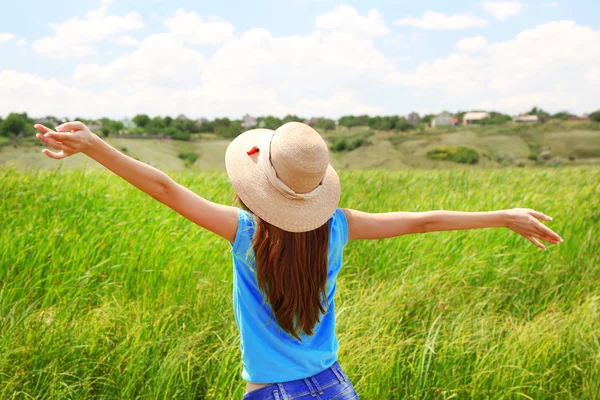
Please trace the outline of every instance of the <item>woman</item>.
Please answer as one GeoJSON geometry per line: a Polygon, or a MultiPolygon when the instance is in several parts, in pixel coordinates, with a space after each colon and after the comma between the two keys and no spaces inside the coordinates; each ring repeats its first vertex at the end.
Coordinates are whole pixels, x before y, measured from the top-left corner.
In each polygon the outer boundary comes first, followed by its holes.
{"type": "Polygon", "coordinates": [[[484,212],[462,212],[448,211],[371,213],[339,208],[340,182],[335,170],[330,166],[328,148],[320,135],[309,126],[299,123],[287,123],[275,131],[260,129],[247,131],[231,142],[226,153],[226,169],[242,209],[210,202],[175,182],[159,170],[120,153],[94,134],[82,122],[70,122],[51,130],[39,124],[37,138],[58,151],[42,150],[50,158],[61,159],[79,152],[86,154],[138,188],[195,223],[231,242],[234,268],[234,310],[240,334],[243,363],[243,377],[247,382],[245,399],[354,399],[358,397],[350,381],[337,361],[338,344],[335,333],[334,297],[338,272],[342,264],[342,251],[348,240],[385,238],[414,233],[494,227],[506,227],[520,234],[535,245],[545,250],[539,239],[555,244],[563,241],[558,235],[537,220],[552,220],[542,213],[524,208],[484,212]]]}

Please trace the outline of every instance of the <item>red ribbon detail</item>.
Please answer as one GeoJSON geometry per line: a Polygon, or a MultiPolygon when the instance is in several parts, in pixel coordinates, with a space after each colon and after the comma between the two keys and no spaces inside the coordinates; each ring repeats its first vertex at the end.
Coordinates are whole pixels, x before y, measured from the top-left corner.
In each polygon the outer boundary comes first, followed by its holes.
{"type": "Polygon", "coordinates": [[[252,147],[247,153],[248,155],[252,155],[259,152],[259,148],[256,146],[252,147]]]}

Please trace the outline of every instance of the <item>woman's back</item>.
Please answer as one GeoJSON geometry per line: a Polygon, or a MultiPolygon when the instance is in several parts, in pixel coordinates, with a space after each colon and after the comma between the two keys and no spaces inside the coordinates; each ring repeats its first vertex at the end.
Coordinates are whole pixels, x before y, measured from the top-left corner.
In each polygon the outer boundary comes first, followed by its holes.
{"type": "Polygon", "coordinates": [[[300,334],[300,342],[279,327],[268,304],[259,290],[252,248],[252,240],[257,225],[252,214],[239,209],[238,227],[232,249],[234,269],[233,302],[236,321],[240,332],[243,363],[243,378],[249,382],[264,383],[291,381],[313,375],[331,366],[337,359],[338,342],[335,333],[335,315],[334,298],[337,276],[342,264],[342,251],[348,240],[348,227],[345,214],[338,208],[329,221],[328,271],[326,288],[327,310],[315,327],[313,336],[300,334]]]}

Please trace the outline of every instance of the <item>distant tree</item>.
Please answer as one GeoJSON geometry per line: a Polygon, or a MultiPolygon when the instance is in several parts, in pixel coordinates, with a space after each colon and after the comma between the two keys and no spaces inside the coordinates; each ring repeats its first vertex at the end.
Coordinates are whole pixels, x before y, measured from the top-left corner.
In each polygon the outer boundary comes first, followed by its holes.
{"type": "Polygon", "coordinates": [[[345,126],[350,128],[353,127],[364,126],[368,126],[368,123],[369,119],[368,115],[362,115],[358,116],[350,115],[346,115],[348,116],[343,116],[339,119],[338,124],[341,126],[345,126]]]}
{"type": "Polygon", "coordinates": [[[132,120],[136,126],[143,128],[147,126],[150,122],[151,120],[149,116],[145,114],[137,114],[132,120]]]}
{"type": "Polygon", "coordinates": [[[560,111],[560,112],[553,114],[552,117],[553,119],[557,119],[567,121],[570,116],[570,114],[566,111],[560,111]]]}
{"type": "Polygon", "coordinates": [[[214,133],[214,125],[212,121],[204,121],[200,124],[199,131],[199,132],[206,133],[214,133]]]}
{"type": "Polygon", "coordinates": [[[189,132],[190,133],[196,133],[200,132],[199,127],[196,122],[196,121],[190,119],[185,121],[185,131],[189,132]]]}
{"type": "Polygon", "coordinates": [[[425,114],[421,119],[421,123],[428,124],[430,124],[432,119],[435,117],[435,114],[425,114]]]}
{"type": "Polygon", "coordinates": [[[508,115],[493,111],[489,112],[489,117],[479,120],[475,120],[470,123],[476,124],[483,125],[494,125],[503,124],[508,122],[512,120],[512,118],[508,115]]]}
{"type": "Polygon", "coordinates": [[[597,122],[600,122],[600,109],[596,111],[589,114],[590,119],[597,122]]]}
{"type": "Polygon", "coordinates": [[[164,134],[165,128],[166,128],[165,123],[163,118],[159,116],[152,118],[145,126],[147,134],[156,135],[164,134]]]}
{"type": "Polygon", "coordinates": [[[283,124],[290,122],[303,122],[305,118],[301,118],[296,115],[292,115],[288,114],[283,118],[282,123],[283,124]]]}
{"type": "Polygon", "coordinates": [[[324,130],[335,130],[336,126],[336,122],[334,120],[325,118],[319,118],[315,126],[316,128],[324,130]]]}
{"type": "Polygon", "coordinates": [[[232,138],[236,137],[244,130],[241,125],[241,121],[231,121],[226,118],[222,119],[230,122],[226,125],[222,123],[215,125],[215,134],[224,137],[228,138],[232,138]]]}
{"type": "Polygon", "coordinates": [[[86,125],[88,125],[92,122],[90,121],[92,120],[79,117],[76,117],[72,120],[75,121],[79,121],[86,125]]]}
{"type": "Polygon", "coordinates": [[[104,136],[108,136],[118,134],[124,129],[124,124],[120,121],[112,120],[108,118],[100,118],[100,131],[104,136]]]}
{"type": "Polygon", "coordinates": [[[170,122],[168,126],[167,123],[166,118],[170,118],[171,117],[166,117],[164,121],[163,119],[163,125],[164,123],[165,127],[169,127],[174,129],[178,131],[187,131],[186,126],[186,121],[181,119],[170,119],[170,122]]]}
{"type": "Polygon", "coordinates": [[[386,116],[367,117],[367,125],[373,129],[378,130],[391,130],[395,128],[397,122],[399,121],[400,117],[396,115],[386,116]]]}
{"type": "Polygon", "coordinates": [[[463,118],[466,113],[465,111],[459,111],[453,115],[457,118],[459,124],[462,124],[463,122],[463,118]]]}
{"type": "Polygon", "coordinates": [[[170,126],[173,120],[173,118],[169,116],[166,116],[164,119],[164,123],[166,127],[170,126]]]}
{"type": "Polygon", "coordinates": [[[539,119],[540,122],[545,122],[550,119],[550,114],[547,112],[537,107],[533,107],[528,113],[530,115],[537,115],[539,119]]]}
{"type": "Polygon", "coordinates": [[[26,113],[10,113],[2,122],[0,126],[0,135],[5,136],[17,135],[22,134],[33,134],[33,123],[28,117],[26,113]]]}
{"type": "Polygon", "coordinates": [[[227,127],[231,124],[231,120],[228,118],[215,118],[212,123],[214,128],[214,132],[216,133],[218,129],[222,129],[223,127],[227,127]]]}
{"type": "Polygon", "coordinates": [[[414,130],[415,128],[415,126],[409,123],[404,119],[406,118],[399,118],[394,127],[395,129],[399,131],[403,131],[414,130]]]}
{"type": "Polygon", "coordinates": [[[257,120],[258,125],[261,127],[274,130],[278,128],[283,124],[282,120],[276,117],[272,116],[268,116],[258,117],[257,120]]]}

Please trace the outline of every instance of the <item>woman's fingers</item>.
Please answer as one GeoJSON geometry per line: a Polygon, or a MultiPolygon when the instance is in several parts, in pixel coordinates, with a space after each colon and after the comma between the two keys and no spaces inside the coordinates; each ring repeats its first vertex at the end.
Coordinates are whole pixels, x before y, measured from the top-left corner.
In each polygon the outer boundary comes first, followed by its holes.
{"type": "Polygon", "coordinates": [[[72,133],[69,133],[47,132],[45,135],[57,141],[62,141],[60,142],[68,141],[74,138],[72,133]]]}
{"type": "Polygon", "coordinates": [[[52,130],[45,126],[41,124],[35,124],[34,127],[42,133],[51,132],[52,130]]]}
{"type": "Polygon", "coordinates": [[[56,142],[59,141],[61,142],[67,140],[67,141],[72,138],[72,134],[68,133],[58,133],[41,124],[35,124],[34,127],[44,134],[42,135],[39,134],[35,136],[46,143],[48,143],[44,139],[48,138],[52,139],[56,142]]]}
{"type": "Polygon", "coordinates": [[[530,210],[529,213],[531,215],[538,219],[545,220],[549,221],[552,220],[552,217],[546,215],[540,212],[534,210],[530,210]]]}
{"type": "Polygon", "coordinates": [[[61,150],[60,152],[56,153],[51,151],[47,149],[43,149],[42,152],[49,157],[55,159],[62,159],[70,155],[61,150]]]}
{"type": "Polygon", "coordinates": [[[526,236],[527,241],[528,240],[536,246],[542,249],[542,250],[546,250],[546,247],[537,240],[532,236],[526,236]]]}
{"type": "Polygon", "coordinates": [[[58,150],[62,150],[64,151],[69,150],[69,148],[63,144],[56,141],[49,137],[49,136],[38,133],[36,136],[39,140],[51,147],[58,150]]]}
{"type": "Polygon", "coordinates": [[[72,121],[74,122],[68,122],[58,126],[56,129],[58,131],[63,131],[61,132],[70,131],[75,131],[82,130],[86,129],[86,127],[82,122],[76,121],[72,121]]]}
{"type": "Polygon", "coordinates": [[[556,244],[561,243],[559,242],[561,241],[554,238],[546,236],[548,235],[537,234],[539,233],[536,233],[532,234],[532,236],[539,240],[541,240],[545,241],[549,243],[556,244]]]}
{"type": "Polygon", "coordinates": [[[541,223],[537,221],[536,222],[535,227],[537,232],[543,236],[545,236],[553,239],[559,242],[562,242],[563,240],[559,235],[554,232],[549,228],[541,223]]]}

